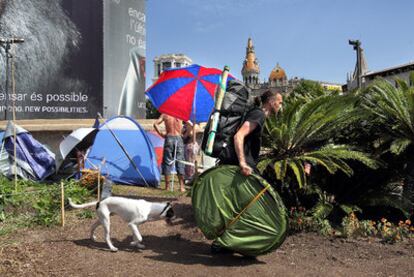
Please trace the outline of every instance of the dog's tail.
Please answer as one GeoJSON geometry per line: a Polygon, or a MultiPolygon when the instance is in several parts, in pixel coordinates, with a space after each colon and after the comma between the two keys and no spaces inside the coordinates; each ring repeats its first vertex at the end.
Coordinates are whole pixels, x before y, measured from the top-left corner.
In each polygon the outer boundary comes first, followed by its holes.
{"type": "Polygon", "coordinates": [[[92,202],[88,203],[82,204],[77,204],[73,203],[71,199],[69,198],[68,197],[69,205],[73,208],[80,209],[94,206],[99,202],[97,201],[92,202]]]}

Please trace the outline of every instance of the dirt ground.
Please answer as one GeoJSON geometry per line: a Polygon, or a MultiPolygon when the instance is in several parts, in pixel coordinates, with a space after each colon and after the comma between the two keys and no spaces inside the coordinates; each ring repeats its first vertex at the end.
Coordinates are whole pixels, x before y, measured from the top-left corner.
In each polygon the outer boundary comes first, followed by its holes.
{"type": "Polygon", "coordinates": [[[181,197],[174,203],[177,219],[173,226],[167,225],[164,221],[148,222],[140,227],[147,248],[139,251],[128,245],[132,238],[129,228],[116,216],[112,217],[111,234],[114,245],[120,249],[115,253],[110,252],[103,240],[103,232],[100,226],[97,231],[98,242],[89,241],[89,227],[95,219],[79,219],[69,213],[65,228],[60,227],[24,230],[0,239],[0,276],[250,276],[402,276],[414,276],[414,241],[407,241],[393,245],[384,244],[374,240],[348,240],[336,238],[326,238],[310,233],[302,233],[289,236],[278,250],[253,260],[230,254],[210,255],[210,241],[206,240],[194,223],[190,197],[181,197]]]}

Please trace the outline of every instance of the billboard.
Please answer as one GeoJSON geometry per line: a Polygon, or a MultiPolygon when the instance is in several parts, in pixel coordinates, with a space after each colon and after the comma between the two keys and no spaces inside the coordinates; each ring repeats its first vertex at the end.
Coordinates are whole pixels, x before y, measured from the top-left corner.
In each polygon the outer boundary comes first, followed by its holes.
{"type": "Polygon", "coordinates": [[[104,114],[108,117],[117,114],[128,115],[137,118],[145,118],[145,63],[146,31],[145,24],[146,20],[145,13],[145,1],[129,0],[112,0],[104,2],[104,106],[104,114]]]}
{"type": "Polygon", "coordinates": [[[145,1],[109,0],[100,1],[90,0],[81,1],[77,0],[39,0],[35,1],[16,0],[0,2],[0,69],[3,73],[0,77],[0,120],[11,119],[14,111],[17,119],[94,118],[98,112],[110,117],[119,113],[126,114],[139,118],[145,117],[145,111],[140,110],[140,97],[144,97],[144,89],[140,87],[145,71],[145,1]],[[122,33],[131,41],[140,41],[135,45],[120,39],[122,33]],[[137,26],[131,20],[141,22],[137,26]],[[121,101],[127,108],[122,108],[121,101]],[[116,19],[120,15],[123,19],[116,19]]]}

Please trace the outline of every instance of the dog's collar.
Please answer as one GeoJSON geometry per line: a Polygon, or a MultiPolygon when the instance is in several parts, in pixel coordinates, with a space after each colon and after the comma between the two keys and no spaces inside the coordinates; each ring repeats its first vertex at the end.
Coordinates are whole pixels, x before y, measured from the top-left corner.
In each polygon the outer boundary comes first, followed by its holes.
{"type": "Polygon", "coordinates": [[[160,214],[161,215],[172,205],[169,203],[167,203],[167,204],[164,208],[160,214]]]}

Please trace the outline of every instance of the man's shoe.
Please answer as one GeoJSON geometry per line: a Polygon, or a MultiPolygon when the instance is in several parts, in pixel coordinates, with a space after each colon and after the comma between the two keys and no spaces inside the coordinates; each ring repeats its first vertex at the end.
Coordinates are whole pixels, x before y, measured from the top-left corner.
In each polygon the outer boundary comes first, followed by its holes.
{"type": "Polygon", "coordinates": [[[234,251],[228,248],[223,247],[218,244],[213,242],[211,246],[211,254],[233,254],[234,252],[234,251]]]}

